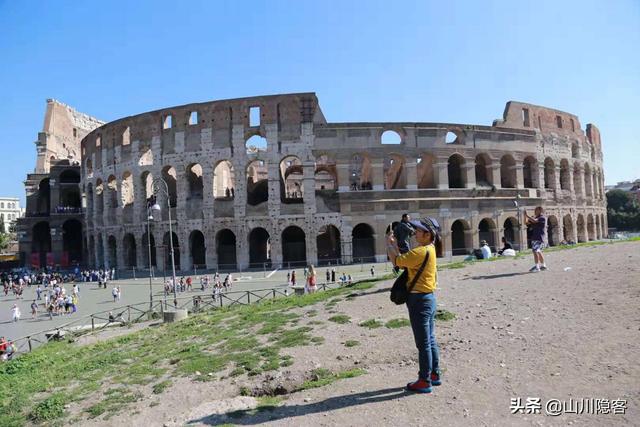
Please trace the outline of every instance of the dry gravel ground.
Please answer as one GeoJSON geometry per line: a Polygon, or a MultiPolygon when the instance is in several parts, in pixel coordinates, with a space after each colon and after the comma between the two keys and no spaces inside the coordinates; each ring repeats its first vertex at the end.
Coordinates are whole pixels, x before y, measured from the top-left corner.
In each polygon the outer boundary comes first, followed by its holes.
{"type": "Polygon", "coordinates": [[[358,325],[362,321],[375,318],[385,320],[407,317],[406,308],[388,302],[388,281],[326,309],[323,303],[300,311],[318,310],[308,321],[324,321],[312,333],[326,338],[322,345],[289,349],[296,363],[279,373],[253,377],[244,376],[203,383],[181,379],[156,399],[140,401],[128,414],[117,415],[107,420],[83,421],[88,425],[253,425],[258,424],[296,426],[469,425],[640,425],[640,242],[631,242],[559,251],[547,254],[550,271],[528,274],[531,258],[480,263],[461,269],[441,271],[439,277],[438,306],[456,314],[456,320],[437,323],[437,335],[441,348],[444,383],[428,396],[404,393],[403,386],[417,376],[417,356],[410,328],[389,329],[385,327],[370,330],[358,325]],[[255,407],[257,399],[238,396],[241,385],[253,390],[300,381],[316,366],[338,371],[360,367],[368,371],[365,375],[336,382],[324,387],[288,394],[277,408],[241,417],[227,415],[232,411],[255,407]],[[627,409],[624,415],[565,414],[555,417],[544,415],[544,405],[550,398],[567,401],[572,398],[627,399],[627,409]],[[543,406],[540,414],[510,414],[510,398],[540,397],[543,406]],[[351,316],[351,322],[343,325],[327,321],[334,311],[351,316]],[[359,340],[360,346],[348,348],[342,344],[347,340],[359,340]]]}

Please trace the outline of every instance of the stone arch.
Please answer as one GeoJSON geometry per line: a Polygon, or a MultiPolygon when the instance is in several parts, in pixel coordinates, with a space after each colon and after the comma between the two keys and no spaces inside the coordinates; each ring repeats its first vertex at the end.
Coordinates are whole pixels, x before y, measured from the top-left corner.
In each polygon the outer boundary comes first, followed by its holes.
{"type": "Polygon", "coordinates": [[[267,139],[259,135],[254,135],[246,140],[245,145],[247,152],[247,154],[252,155],[257,155],[261,152],[266,152],[268,144],[267,139]]]}
{"type": "Polygon", "coordinates": [[[93,185],[90,181],[87,185],[87,212],[89,217],[93,216],[94,206],[94,194],[93,185]]]}
{"type": "Polygon", "coordinates": [[[118,207],[117,196],[117,180],[114,175],[110,175],[107,180],[107,202],[110,209],[114,209],[118,207]]]}
{"type": "Polygon", "coordinates": [[[249,250],[249,265],[253,268],[259,268],[271,266],[271,245],[270,236],[267,230],[261,227],[257,227],[252,229],[248,236],[249,250]]]}
{"type": "Polygon", "coordinates": [[[547,241],[549,246],[555,246],[559,244],[561,240],[560,233],[560,229],[556,215],[549,215],[547,219],[547,241]]]}
{"type": "Polygon", "coordinates": [[[500,160],[501,188],[516,188],[517,179],[516,176],[516,163],[514,158],[509,154],[504,154],[500,160]]]}
{"type": "Polygon", "coordinates": [[[456,129],[448,129],[445,135],[444,140],[445,144],[463,144],[464,142],[464,135],[460,130],[456,129]]]}
{"type": "Polygon", "coordinates": [[[363,153],[356,153],[351,157],[349,169],[350,179],[350,188],[353,190],[372,190],[372,168],[371,161],[368,155],[363,153]]]}
{"type": "Polygon", "coordinates": [[[563,233],[564,241],[568,243],[571,242],[576,242],[576,238],[574,232],[574,228],[572,218],[570,214],[566,214],[563,218],[563,233]]]}
{"type": "Polygon", "coordinates": [[[126,222],[131,222],[133,218],[133,207],[135,196],[133,178],[132,174],[128,171],[125,171],[122,176],[121,187],[121,199],[123,210],[123,215],[126,222]]]}
{"type": "Polygon", "coordinates": [[[576,223],[577,229],[577,236],[578,242],[586,242],[588,238],[587,237],[586,226],[583,214],[578,214],[576,223]]]}
{"type": "Polygon", "coordinates": [[[585,197],[593,197],[592,180],[591,168],[590,167],[588,163],[584,163],[584,193],[585,197]]]}
{"type": "Polygon", "coordinates": [[[201,269],[206,268],[206,253],[205,238],[203,233],[199,230],[193,230],[189,236],[189,243],[191,259],[191,265],[201,269]]]}
{"type": "Polygon", "coordinates": [[[570,190],[571,186],[571,178],[570,167],[569,163],[567,159],[562,159],[560,163],[560,184],[561,190],[570,190]]]}
{"type": "Polygon", "coordinates": [[[493,184],[491,167],[492,163],[491,159],[487,153],[480,153],[476,155],[475,162],[475,178],[477,186],[492,186],[493,184]]]}
{"type": "Polygon", "coordinates": [[[283,263],[294,266],[302,266],[306,264],[306,246],[305,233],[301,228],[294,225],[291,225],[283,230],[281,238],[282,245],[283,263]]]}
{"type": "Polygon", "coordinates": [[[599,215],[596,214],[594,217],[595,219],[595,236],[597,240],[600,240],[602,237],[601,232],[601,228],[599,215]]]}
{"type": "Polygon", "coordinates": [[[92,234],[89,237],[89,243],[88,253],[89,255],[88,266],[91,266],[96,267],[95,263],[96,259],[95,244],[95,238],[92,234]]]}
{"type": "Polygon", "coordinates": [[[523,161],[523,172],[524,188],[538,188],[538,164],[536,158],[533,156],[527,156],[523,161]]]}
{"type": "Polygon", "coordinates": [[[236,249],[236,235],[229,229],[221,229],[216,235],[216,249],[218,260],[218,268],[222,270],[233,270],[237,268],[236,249]]]}
{"type": "Polygon", "coordinates": [[[149,166],[153,165],[154,162],[153,153],[150,147],[146,147],[148,148],[143,149],[142,153],[141,153],[138,161],[138,165],[141,166],[149,166]]]}
{"type": "Polygon", "coordinates": [[[118,268],[117,245],[117,241],[114,235],[110,235],[107,239],[108,255],[107,253],[109,268],[118,268]]]}
{"type": "Polygon", "coordinates": [[[45,178],[40,181],[38,185],[37,208],[37,212],[41,214],[48,214],[50,211],[50,182],[49,178],[45,178]]]}
{"type": "Polygon", "coordinates": [[[124,258],[125,268],[133,268],[137,267],[137,249],[136,244],[135,237],[132,233],[128,233],[124,235],[123,242],[124,258]]]}
{"type": "Polygon", "coordinates": [[[462,219],[458,219],[453,222],[451,228],[451,233],[452,255],[465,255],[470,253],[473,249],[472,236],[470,232],[471,228],[468,222],[462,219]]]}
{"type": "Polygon", "coordinates": [[[435,158],[432,154],[428,153],[423,153],[417,159],[417,184],[418,188],[436,188],[436,182],[435,178],[434,169],[435,158]]]}
{"type": "Polygon", "coordinates": [[[304,193],[303,166],[302,161],[296,156],[290,155],[283,158],[280,162],[279,167],[280,173],[281,201],[284,203],[302,203],[304,193]]]}
{"type": "Polygon", "coordinates": [[[602,229],[602,238],[607,238],[608,236],[608,231],[607,224],[605,220],[605,216],[606,215],[602,214],[600,216],[600,221],[602,229]]]}
{"type": "Polygon", "coordinates": [[[177,174],[176,169],[172,166],[168,165],[162,168],[162,177],[167,184],[169,192],[169,204],[171,208],[177,207],[177,174]]]}
{"type": "Polygon", "coordinates": [[[498,243],[495,239],[497,228],[494,220],[490,218],[483,218],[478,225],[479,241],[486,240],[489,246],[493,252],[496,252],[498,243]]]}
{"type": "Polygon", "coordinates": [[[503,224],[503,237],[514,246],[514,248],[520,249],[520,245],[519,224],[518,220],[514,217],[507,217],[503,224]]]}
{"type": "Polygon", "coordinates": [[[587,237],[589,241],[595,240],[596,239],[595,228],[595,224],[593,215],[590,212],[587,216],[587,237]]]}
{"type": "Polygon", "coordinates": [[[147,235],[147,232],[145,232],[142,237],[142,244],[141,249],[143,252],[144,267],[149,267],[149,244],[150,242],[151,256],[151,267],[157,267],[157,259],[156,255],[157,251],[154,234],[147,235]]]}
{"type": "Polygon", "coordinates": [[[384,130],[381,134],[380,139],[380,143],[384,145],[399,145],[403,143],[403,138],[401,134],[395,130],[387,129],[389,130],[384,130]]]}
{"type": "Polygon", "coordinates": [[[105,258],[103,242],[103,237],[101,233],[99,233],[96,240],[97,244],[97,259],[98,265],[95,267],[103,267],[106,265],[105,262],[105,258]]]}
{"type": "Polygon", "coordinates": [[[326,225],[321,227],[318,233],[316,241],[317,245],[318,265],[338,264],[341,259],[341,241],[339,229],[333,225],[326,225]]]}
{"type": "Polygon", "coordinates": [[[59,178],[59,182],[62,184],[79,184],[81,180],[80,175],[80,174],[77,170],[71,169],[66,169],[60,174],[59,178]]]}
{"type": "Polygon", "coordinates": [[[187,192],[187,201],[196,200],[201,202],[203,198],[204,189],[203,176],[203,170],[201,165],[197,163],[193,163],[186,167],[187,192]]]}
{"type": "Polygon", "coordinates": [[[153,186],[153,174],[149,171],[144,171],[140,176],[140,184],[144,191],[143,195],[145,199],[146,204],[148,204],[154,199],[153,186]]]}
{"type": "Polygon", "coordinates": [[[352,254],[354,262],[375,262],[375,233],[373,227],[365,223],[359,223],[352,229],[352,254]]]}
{"type": "Polygon", "coordinates": [[[334,159],[326,154],[323,154],[316,158],[314,177],[315,183],[315,190],[338,190],[336,163],[334,159]]]}
{"type": "Polygon", "coordinates": [[[384,183],[384,189],[405,189],[407,181],[406,172],[405,157],[399,154],[392,153],[385,157],[383,165],[384,183]]]}
{"type": "Polygon", "coordinates": [[[554,189],[555,183],[555,165],[553,159],[550,157],[546,157],[544,163],[544,189],[554,189]]]}
{"type": "MultiPolygon", "coordinates": [[[[235,198],[235,189],[236,185],[235,180],[235,171],[232,163],[228,160],[220,160],[215,166],[213,180],[213,193],[215,199],[224,200],[229,200],[235,198]]],[[[247,174],[248,178],[249,174],[247,174]]]]}
{"type": "Polygon", "coordinates": [[[571,154],[572,158],[576,159],[579,158],[579,147],[577,142],[572,142],[571,145],[571,154]]]}
{"type": "Polygon", "coordinates": [[[172,270],[171,247],[171,243],[173,243],[173,250],[175,262],[175,269],[180,270],[181,263],[180,262],[180,245],[178,237],[176,233],[174,232],[171,233],[171,239],[168,230],[163,237],[163,243],[165,258],[165,269],[172,270]]]}
{"type": "Polygon", "coordinates": [[[85,162],[85,172],[87,176],[87,178],[92,178],[93,176],[93,163],[91,158],[87,158],[85,162]]]}
{"type": "Polygon", "coordinates": [[[262,160],[253,160],[247,167],[246,172],[247,186],[246,184],[247,194],[247,204],[254,206],[262,203],[268,201],[269,196],[268,181],[268,169],[266,163],[262,160]]]}
{"type": "Polygon", "coordinates": [[[35,224],[32,229],[32,254],[37,254],[38,263],[39,263],[37,267],[41,268],[47,265],[47,254],[51,252],[52,248],[51,239],[51,231],[49,223],[45,221],[42,221],[35,224]]]}
{"type": "Polygon", "coordinates": [[[449,188],[464,188],[466,181],[466,174],[464,170],[465,160],[461,155],[456,153],[450,156],[448,160],[448,182],[449,188]]]}
{"type": "Polygon", "coordinates": [[[99,177],[96,181],[95,189],[96,199],[96,204],[95,208],[96,212],[98,215],[102,215],[104,207],[104,186],[102,181],[99,177]]]}
{"type": "Polygon", "coordinates": [[[83,227],[81,222],[76,219],[69,219],[63,223],[62,227],[63,243],[63,250],[65,254],[63,258],[62,266],[73,265],[81,265],[83,262],[83,227]],[[63,264],[66,257],[66,265],[63,264]]]}

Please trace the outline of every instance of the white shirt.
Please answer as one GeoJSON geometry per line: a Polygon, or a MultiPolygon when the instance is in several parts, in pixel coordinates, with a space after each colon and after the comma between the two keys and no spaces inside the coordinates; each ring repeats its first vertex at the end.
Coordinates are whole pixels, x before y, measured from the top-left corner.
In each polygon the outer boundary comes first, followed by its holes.
{"type": "Polygon", "coordinates": [[[487,259],[491,258],[492,255],[490,247],[487,245],[485,245],[481,247],[481,250],[483,255],[483,259],[487,259]]]}

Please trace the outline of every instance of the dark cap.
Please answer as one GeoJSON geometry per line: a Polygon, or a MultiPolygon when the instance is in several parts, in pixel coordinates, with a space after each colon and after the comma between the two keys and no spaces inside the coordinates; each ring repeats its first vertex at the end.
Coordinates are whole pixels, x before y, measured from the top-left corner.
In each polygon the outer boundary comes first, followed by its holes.
{"type": "Polygon", "coordinates": [[[411,220],[410,223],[414,228],[419,229],[426,232],[430,232],[436,235],[440,227],[438,221],[433,218],[423,218],[419,220],[411,220]]]}

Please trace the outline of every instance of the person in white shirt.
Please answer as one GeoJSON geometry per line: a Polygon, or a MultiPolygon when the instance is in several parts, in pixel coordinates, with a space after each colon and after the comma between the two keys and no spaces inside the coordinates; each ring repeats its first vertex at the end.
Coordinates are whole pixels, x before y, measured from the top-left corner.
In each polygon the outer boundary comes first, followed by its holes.
{"type": "Polygon", "coordinates": [[[488,245],[487,241],[483,240],[481,242],[481,249],[483,257],[483,259],[488,259],[492,257],[492,253],[490,248],[488,245]]]}
{"type": "Polygon", "coordinates": [[[13,322],[17,322],[20,318],[21,316],[21,312],[17,304],[14,304],[11,310],[12,316],[12,320],[13,322]]]}

